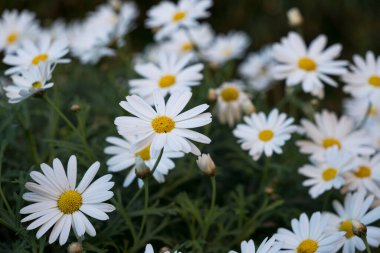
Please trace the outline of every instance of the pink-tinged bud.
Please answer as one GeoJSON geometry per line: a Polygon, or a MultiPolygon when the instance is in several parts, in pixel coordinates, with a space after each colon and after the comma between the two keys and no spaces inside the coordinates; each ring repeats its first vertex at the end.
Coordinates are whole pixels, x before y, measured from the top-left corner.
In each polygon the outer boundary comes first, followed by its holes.
{"type": "Polygon", "coordinates": [[[303,21],[303,19],[302,15],[299,10],[299,9],[295,7],[288,10],[287,14],[289,25],[292,27],[296,27],[302,25],[303,21]]]}
{"type": "Polygon", "coordinates": [[[196,161],[196,162],[198,166],[203,173],[208,176],[215,176],[216,172],[216,167],[210,155],[208,154],[202,154],[201,157],[200,155],[196,161]]]}

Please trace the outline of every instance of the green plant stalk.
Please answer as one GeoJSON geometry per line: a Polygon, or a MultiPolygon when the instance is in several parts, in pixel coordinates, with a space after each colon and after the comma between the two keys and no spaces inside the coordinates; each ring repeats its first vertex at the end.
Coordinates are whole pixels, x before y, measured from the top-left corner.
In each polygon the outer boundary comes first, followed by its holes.
{"type": "Polygon", "coordinates": [[[271,161],[271,157],[265,157],[265,162],[264,167],[262,173],[261,185],[261,189],[263,192],[265,188],[268,184],[268,177],[271,161]]]}
{"type": "Polygon", "coordinates": [[[358,123],[357,129],[359,129],[363,127],[363,126],[366,122],[368,118],[372,107],[372,103],[370,102],[369,101],[368,107],[366,111],[366,115],[365,116],[359,124],[358,123]]]}
{"type": "Polygon", "coordinates": [[[216,180],[215,176],[213,176],[209,179],[211,179],[212,191],[212,196],[211,200],[210,211],[213,211],[214,207],[215,209],[216,195],[216,180]]]}
{"type": "Polygon", "coordinates": [[[368,243],[367,236],[366,235],[362,235],[361,238],[363,240],[366,247],[366,249],[367,253],[371,253],[371,251],[370,247],[368,243]]]}
{"type": "Polygon", "coordinates": [[[4,204],[6,207],[8,211],[12,216],[13,214],[13,212],[3,192],[2,187],[1,181],[2,179],[2,168],[3,162],[2,162],[5,149],[6,145],[7,145],[6,141],[3,141],[0,151],[0,184],[0,194],[4,204]]]}

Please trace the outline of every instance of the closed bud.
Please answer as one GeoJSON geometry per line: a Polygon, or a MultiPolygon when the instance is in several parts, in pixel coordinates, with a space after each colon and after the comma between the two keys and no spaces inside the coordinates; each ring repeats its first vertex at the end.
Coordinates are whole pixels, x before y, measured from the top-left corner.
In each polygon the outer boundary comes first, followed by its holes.
{"type": "Polygon", "coordinates": [[[149,167],[146,165],[144,161],[141,157],[137,156],[135,160],[135,167],[134,167],[136,175],[138,178],[143,179],[149,176],[151,172],[149,167]]]}
{"type": "Polygon", "coordinates": [[[354,220],[350,223],[352,224],[352,229],[353,233],[359,237],[366,237],[367,233],[367,227],[363,224],[358,221],[354,220]]]}
{"type": "Polygon", "coordinates": [[[73,104],[70,108],[71,111],[74,112],[79,112],[81,108],[79,104],[73,104]]]}
{"type": "Polygon", "coordinates": [[[243,102],[242,108],[245,115],[249,115],[255,112],[256,112],[256,108],[255,107],[251,101],[247,99],[247,100],[243,102]]]}
{"type": "Polygon", "coordinates": [[[215,176],[216,172],[216,167],[210,155],[208,154],[202,154],[201,157],[200,155],[196,161],[196,162],[198,166],[203,173],[208,176],[215,176]]]}
{"type": "Polygon", "coordinates": [[[77,242],[73,242],[75,243],[71,243],[68,247],[68,253],[81,253],[83,252],[83,248],[81,243],[77,242]]]}
{"type": "Polygon", "coordinates": [[[171,249],[169,247],[165,246],[163,247],[159,250],[159,253],[170,253],[171,251],[171,249]]]}
{"type": "Polygon", "coordinates": [[[208,100],[211,102],[215,102],[217,99],[217,95],[215,89],[209,89],[208,94],[208,100]]]}
{"type": "Polygon", "coordinates": [[[295,27],[299,26],[303,23],[303,19],[302,15],[299,10],[299,9],[295,7],[288,10],[287,15],[289,24],[291,27],[295,27]]]}
{"type": "Polygon", "coordinates": [[[118,0],[110,0],[109,2],[113,9],[118,12],[118,10],[119,12],[122,6],[122,1],[118,0]]]}

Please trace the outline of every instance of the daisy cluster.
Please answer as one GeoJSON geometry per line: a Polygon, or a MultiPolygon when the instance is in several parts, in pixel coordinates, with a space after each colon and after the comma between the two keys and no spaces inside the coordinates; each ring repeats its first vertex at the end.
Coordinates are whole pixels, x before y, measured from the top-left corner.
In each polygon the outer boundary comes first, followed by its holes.
{"type": "MultiPolygon", "coordinates": [[[[354,55],[352,64],[339,58],[343,45],[335,44],[328,46],[326,35],[319,35],[308,45],[299,33],[291,32],[277,42],[265,45],[258,52],[246,53],[252,39],[240,30],[218,35],[205,20],[210,14],[213,0],[180,0],[175,2],[163,1],[152,7],[146,13],[145,27],[151,30],[154,42],[141,53],[134,55],[133,63],[134,77],[128,80],[128,93],[119,104],[124,113],[113,120],[118,135],[107,137],[104,153],[109,156],[105,163],[109,171],[119,176],[124,173],[122,187],[132,189],[135,180],[139,188],[146,187],[150,175],[159,183],[164,183],[170,172],[176,168],[175,160],[191,155],[198,157],[196,163],[203,172],[215,180],[216,166],[210,155],[203,153],[208,144],[212,145],[210,130],[214,115],[255,164],[283,154],[288,145],[307,156],[308,162],[297,170],[305,179],[302,185],[309,188],[309,195],[314,199],[335,190],[342,195],[343,203],[337,200],[332,203],[334,212],[315,212],[310,215],[304,213],[290,221],[291,229],[279,228],[276,233],[266,238],[256,248],[254,240],[241,241],[240,253],[263,253],[291,252],[300,253],[331,253],[336,252],[353,253],[366,250],[366,244],[378,248],[380,244],[380,228],[373,224],[380,219],[380,207],[376,202],[380,196],[380,56],[376,58],[372,51],[363,56],[354,55]],[[321,102],[331,88],[339,89],[339,83],[343,83],[343,91],[351,97],[344,101],[344,114],[340,115],[322,108],[319,112],[314,110],[303,118],[283,112],[280,103],[308,96],[321,102]],[[256,101],[279,84],[287,89],[284,98],[273,107],[264,110],[256,101]],[[235,61],[241,64],[229,75],[225,73],[235,61]],[[289,141],[297,134],[297,141],[289,141]]],[[[57,65],[70,63],[69,55],[78,60],[80,64],[97,64],[103,57],[118,56],[118,48],[123,48],[128,42],[125,38],[135,26],[138,10],[135,4],[114,0],[101,5],[81,20],[69,23],[60,20],[47,27],[40,26],[33,13],[26,11],[4,11],[0,20],[0,49],[4,54],[3,62],[10,67],[4,73],[11,81],[3,87],[10,103],[18,103],[31,96],[43,95],[44,90],[53,87],[52,74],[57,65]]],[[[38,229],[36,236],[38,240],[51,229],[48,242],[62,245],[68,242],[71,228],[78,240],[83,240],[85,235],[96,236],[96,231],[88,217],[105,221],[116,207],[105,202],[113,198],[111,175],[105,175],[92,182],[100,168],[99,161],[92,164],[77,185],[77,157],[70,156],[66,168],[58,158],[54,159],[51,165],[40,163],[41,172],[33,171],[29,174],[33,181],[25,184],[27,191],[22,198],[33,203],[21,209],[22,222],[31,222],[26,230],[38,229]]],[[[289,16],[291,23],[296,25],[303,21],[293,9],[289,16]]],[[[153,245],[147,244],[144,253],[154,253],[153,245]]],[[[159,252],[171,252],[168,248],[159,252]]]]}

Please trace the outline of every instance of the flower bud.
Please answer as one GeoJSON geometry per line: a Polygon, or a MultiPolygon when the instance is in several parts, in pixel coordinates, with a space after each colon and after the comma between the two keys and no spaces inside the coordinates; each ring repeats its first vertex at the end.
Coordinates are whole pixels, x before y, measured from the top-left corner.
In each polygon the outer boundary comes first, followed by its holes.
{"type": "Polygon", "coordinates": [[[351,222],[352,226],[352,230],[354,234],[360,237],[366,237],[367,233],[367,227],[363,224],[358,221],[354,220],[352,221],[351,222]]]}
{"type": "Polygon", "coordinates": [[[151,172],[150,168],[146,165],[144,161],[141,157],[137,156],[135,160],[135,165],[134,167],[136,175],[138,178],[143,179],[149,176],[151,172]]]}
{"type": "Polygon", "coordinates": [[[295,7],[290,9],[289,9],[287,13],[288,21],[290,26],[293,27],[299,26],[303,23],[303,19],[302,15],[299,10],[299,9],[295,7]]]}
{"type": "Polygon", "coordinates": [[[171,249],[169,247],[165,246],[163,247],[159,250],[159,253],[170,253],[171,251],[171,249]]]}
{"type": "Polygon", "coordinates": [[[256,112],[256,108],[255,107],[251,101],[247,99],[247,100],[243,102],[242,107],[243,111],[245,115],[249,115],[255,112],[256,112]]]}
{"type": "Polygon", "coordinates": [[[215,176],[216,172],[216,167],[212,159],[209,154],[202,154],[201,157],[200,155],[196,161],[196,162],[198,166],[203,173],[208,176],[215,176]]]}
{"type": "Polygon", "coordinates": [[[215,102],[217,99],[217,95],[215,89],[209,89],[208,92],[208,100],[211,102],[215,102]]]}
{"type": "Polygon", "coordinates": [[[74,112],[79,112],[81,108],[79,104],[73,104],[70,108],[71,111],[74,112]]]}
{"type": "Polygon", "coordinates": [[[120,0],[109,0],[109,3],[115,11],[120,11],[120,10],[122,6],[122,1],[120,0]]]}
{"type": "Polygon", "coordinates": [[[68,253],[81,253],[83,252],[83,248],[81,244],[82,243],[76,242],[72,243],[68,246],[68,253]]]}

